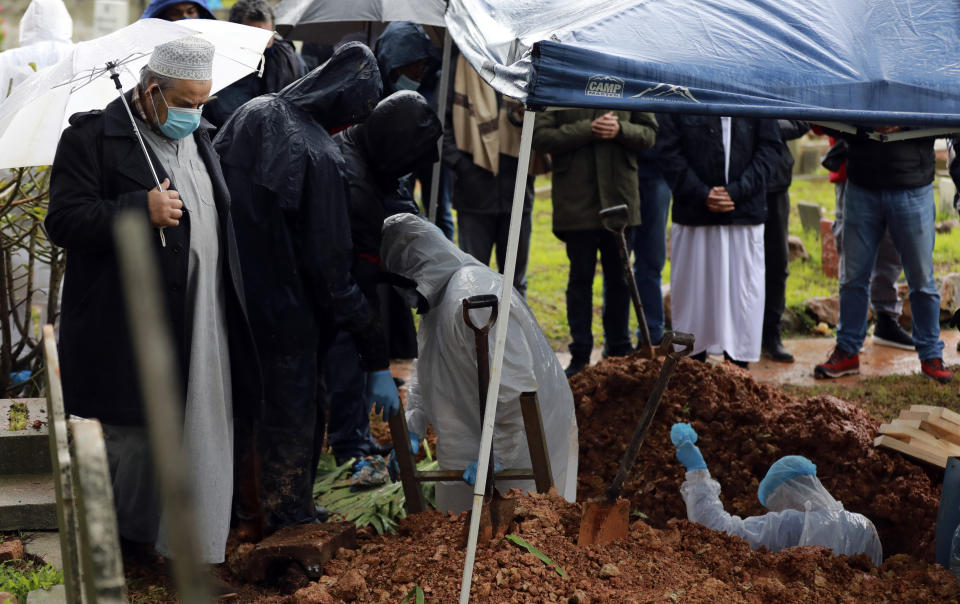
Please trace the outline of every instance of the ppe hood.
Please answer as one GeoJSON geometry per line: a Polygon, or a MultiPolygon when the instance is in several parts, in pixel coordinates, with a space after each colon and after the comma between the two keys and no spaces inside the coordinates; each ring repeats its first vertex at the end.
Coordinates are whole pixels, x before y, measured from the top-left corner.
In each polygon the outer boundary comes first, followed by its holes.
{"type": "MultiPolygon", "coordinates": [[[[171,6],[176,4],[183,3],[185,0],[152,0],[139,19],[154,18],[163,18],[164,11],[171,6]]],[[[199,13],[199,18],[215,20],[216,18],[207,5],[207,0],[192,0],[192,3],[196,5],[199,13]]]]}
{"type": "Polygon", "coordinates": [[[32,0],[21,19],[19,29],[19,42],[20,48],[44,41],[50,41],[71,42],[73,25],[72,19],[62,0],[32,0]]]}
{"type": "Polygon", "coordinates": [[[381,261],[388,272],[398,274],[417,283],[417,292],[426,299],[432,308],[437,306],[447,283],[456,272],[468,264],[483,266],[470,255],[462,251],[449,241],[436,226],[417,216],[410,214],[397,214],[387,218],[383,224],[381,251],[381,261]]]}

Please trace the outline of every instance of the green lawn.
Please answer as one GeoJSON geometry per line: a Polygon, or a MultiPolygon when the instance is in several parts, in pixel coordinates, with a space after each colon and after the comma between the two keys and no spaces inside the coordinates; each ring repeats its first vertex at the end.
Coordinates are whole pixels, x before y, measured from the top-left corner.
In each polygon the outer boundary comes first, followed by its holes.
{"type": "MultiPolygon", "coordinates": [[[[551,204],[548,190],[537,195],[533,213],[533,226],[528,273],[529,286],[527,299],[542,328],[556,350],[565,350],[569,340],[565,312],[565,291],[568,269],[564,246],[551,232],[551,204]]],[[[811,176],[795,179],[790,191],[791,201],[790,233],[801,237],[810,256],[809,260],[791,262],[787,294],[787,306],[801,317],[805,316],[804,301],[811,297],[834,295],[837,291],[837,281],[824,276],[821,270],[819,233],[813,231],[803,232],[795,202],[802,200],[816,203],[824,207],[824,217],[832,218],[835,202],[833,184],[827,180],[825,170],[811,176]]],[[[937,275],[960,271],[960,227],[947,234],[937,234],[934,259],[937,275]]],[[[594,288],[594,305],[595,309],[593,329],[596,346],[602,346],[603,337],[600,319],[601,297],[601,273],[598,265],[594,288]]],[[[537,178],[537,188],[547,187],[550,181],[549,176],[537,178]]],[[[953,212],[939,212],[937,221],[957,217],[953,212]]],[[[670,267],[669,258],[663,276],[664,282],[669,282],[670,267]]],[[[631,318],[632,326],[635,329],[635,319],[631,318]]],[[[940,197],[935,186],[935,197],[940,197]]]]}

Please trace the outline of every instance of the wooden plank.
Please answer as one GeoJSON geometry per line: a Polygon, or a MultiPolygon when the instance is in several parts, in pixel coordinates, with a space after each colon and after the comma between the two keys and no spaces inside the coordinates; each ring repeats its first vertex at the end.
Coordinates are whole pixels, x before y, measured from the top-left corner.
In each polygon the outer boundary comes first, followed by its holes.
{"type": "Polygon", "coordinates": [[[404,492],[406,509],[409,514],[416,514],[425,511],[425,503],[417,479],[416,463],[411,449],[408,430],[406,422],[404,409],[401,408],[394,416],[389,419],[388,424],[394,449],[393,454],[397,460],[402,486],[404,492]]]}
{"type": "MultiPolygon", "coordinates": [[[[960,446],[938,438],[934,435],[921,429],[903,425],[895,420],[889,424],[881,425],[879,431],[882,434],[898,437],[902,440],[907,441],[912,440],[926,443],[929,449],[931,447],[936,451],[942,450],[946,455],[960,456],[960,446]]],[[[916,423],[921,424],[918,420],[916,423]]]]}
{"type": "Polygon", "coordinates": [[[882,447],[899,452],[911,457],[945,469],[947,462],[947,456],[934,454],[924,449],[899,440],[891,436],[885,435],[879,435],[874,441],[874,447],[882,447]]]}
{"type": "Polygon", "coordinates": [[[921,420],[921,429],[931,433],[942,439],[948,440],[952,443],[960,445],[960,432],[952,423],[940,418],[931,417],[926,420],[921,420]]]}
{"type": "Polygon", "coordinates": [[[921,420],[925,420],[929,418],[930,414],[926,412],[919,412],[904,410],[902,410],[899,415],[899,419],[907,421],[921,420]]]}
{"type": "Polygon", "coordinates": [[[922,405],[911,405],[910,411],[928,412],[938,414],[943,419],[958,425],[960,429],[960,413],[957,413],[945,407],[941,407],[922,405]]]}
{"type": "Polygon", "coordinates": [[[535,477],[536,488],[539,493],[546,493],[554,486],[552,472],[537,394],[536,392],[525,392],[520,395],[520,403],[530,458],[535,477]]]}
{"type": "MultiPolygon", "coordinates": [[[[425,470],[423,471],[417,471],[415,479],[418,482],[427,482],[462,481],[463,470],[425,470]]],[[[535,480],[535,472],[531,469],[513,469],[500,471],[494,475],[494,481],[535,480]]]]}

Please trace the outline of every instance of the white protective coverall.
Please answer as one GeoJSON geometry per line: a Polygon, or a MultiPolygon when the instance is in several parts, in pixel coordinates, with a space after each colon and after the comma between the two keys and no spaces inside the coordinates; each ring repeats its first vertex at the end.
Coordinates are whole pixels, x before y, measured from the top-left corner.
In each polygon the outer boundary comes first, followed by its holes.
{"type": "Polygon", "coordinates": [[[708,470],[693,470],[686,473],[686,479],[680,490],[685,503],[689,520],[743,538],[754,549],[764,546],[774,552],[793,546],[816,545],[830,548],[837,555],[850,555],[866,553],[876,565],[882,564],[882,547],[874,524],[863,515],[846,511],[841,503],[832,497],[815,475],[799,475],[779,486],[767,497],[766,507],[772,511],[764,515],[744,518],[731,515],[725,511],[719,498],[720,484],[711,478],[708,470]]]}
{"type": "MultiPolygon", "coordinates": [[[[463,321],[462,300],[478,294],[499,294],[504,281],[502,276],[451,244],[437,227],[412,214],[397,214],[384,221],[381,257],[385,269],[416,282],[418,293],[429,302],[429,311],[422,315],[418,333],[419,359],[408,387],[405,415],[410,431],[423,436],[431,423],[438,437],[437,458],[441,469],[463,470],[478,459],[482,422],[478,393],[475,334],[463,321]]],[[[555,488],[569,501],[575,501],[578,457],[577,429],[572,394],[561,366],[534,317],[522,298],[514,291],[509,319],[493,443],[494,458],[506,469],[530,468],[530,460],[518,396],[526,391],[537,391],[555,488]]],[[[473,488],[464,482],[437,483],[438,509],[458,512],[471,508],[473,488]]],[[[532,481],[497,482],[498,491],[518,487],[530,492],[536,488],[532,481]]],[[[484,325],[491,311],[484,309],[471,312],[475,324],[484,325]]],[[[494,347],[495,325],[489,332],[491,364],[494,347]]]]}
{"type": "Polygon", "coordinates": [[[5,99],[9,94],[10,90],[39,70],[53,65],[69,53],[73,48],[72,35],[73,24],[72,19],[62,0],[31,0],[20,22],[19,33],[19,47],[0,53],[0,99],[5,99]]]}

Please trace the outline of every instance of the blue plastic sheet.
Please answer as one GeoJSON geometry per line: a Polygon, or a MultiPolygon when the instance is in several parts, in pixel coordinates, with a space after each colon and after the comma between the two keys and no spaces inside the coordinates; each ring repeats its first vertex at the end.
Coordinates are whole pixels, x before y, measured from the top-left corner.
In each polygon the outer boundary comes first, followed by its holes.
{"type": "Polygon", "coordinates": [[[451,0],[447,15],[448,28],[462,53],[497,90],[535,106],[592,107],[671,112],[793,118],[863,124],[960,126],[960,2],[952,0],[598,0],[451,0]]]}

